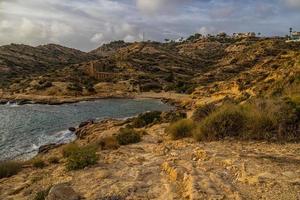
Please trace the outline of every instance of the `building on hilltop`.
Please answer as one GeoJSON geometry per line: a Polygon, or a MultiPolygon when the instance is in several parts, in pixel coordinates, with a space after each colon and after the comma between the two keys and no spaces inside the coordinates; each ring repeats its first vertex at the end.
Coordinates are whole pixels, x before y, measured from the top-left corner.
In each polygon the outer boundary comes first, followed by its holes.
{"type": "Polygon", "coordinates": [[[300,42],[300,32],[294,31],[293,32],[293,28],[290,28],[290,34],[289,39],[285,42],[300,42]]]}
{"type": "Polygon", "coordinates": [[[251,38],[256,37],[256,33],[252,32],[247,32],[249,33],[233,33],[233,37],[236,38],[251,38]]]}
{"type": "Polygon", "coordinates": [[[295,32],[295,31],[291,33],[291,40],[298,41],[300,42],[300,32],[295,32]]]}

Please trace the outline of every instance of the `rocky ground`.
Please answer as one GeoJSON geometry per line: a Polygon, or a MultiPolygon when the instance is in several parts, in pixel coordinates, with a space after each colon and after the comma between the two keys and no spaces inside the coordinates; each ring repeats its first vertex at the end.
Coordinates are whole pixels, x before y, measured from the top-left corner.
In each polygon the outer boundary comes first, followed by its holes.
{"type": "MultiPolygon", "coordinates": [[[[30,166],[25,167],[19,174],[12,177],[0,180],[0,199],[13,200],[19,200],[33,199],[36,193],[49,187],[61,183],[67,183],[66,189],[59,190],[77,198],[79,194],[83,199],[93,200],[100,199],[159,199],[163,200],[174,199],[248,199],[286,199],[293,200],[300,199],[300,144],[278,144],[262,142],[245,142],[230,140],[206,143],[199,143],[191,139],[173,141],[169,139],[164,130],[168,124],[159,124],[145,129],[147,133],[140,143],[121,147],[114,150],[98,150],[99,160],[97,165],[82,170],[69,172],[65,170],[65,161],[61,155],[61,147],[54,149],[47,153],[40,155],[45,160],[54,155],[60,157],[60,164],[50,164],[42,169],[34,169],[30,166]]],[[[81,145],[87,144],[113,134],[117,132],[122,123],[118,121],[107,121],[101,123],[93,124],[83,128],[84,136],[75,142],[81,145]]]]}

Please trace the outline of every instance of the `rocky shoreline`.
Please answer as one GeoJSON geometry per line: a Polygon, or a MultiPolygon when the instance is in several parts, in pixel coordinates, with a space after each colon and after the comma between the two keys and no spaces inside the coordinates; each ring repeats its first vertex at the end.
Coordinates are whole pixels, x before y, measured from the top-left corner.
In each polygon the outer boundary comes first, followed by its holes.
{"type": "MultiPolygon", "coordinates": [[[[60,105],[64,104],[77,103],[83,101],[94,101],[104,99],[158,99],[162,101],[164,103],[166,103],[177,106],[182,102],[178,100],[177,95],[179,94],[171,93],[125,93],[127,94],[117,95],[92,96],[83,96],[79,97],[69,96],[42,96],[32,95],[12,96],[2,95],[2,97],[0,97],[0,105],[4,105],[9,103],[14,104],[20,105],[31,104],[35,104],[56,105],[60,105]]],[[[188,95],[180,95],[184,98],[189,98],[188,95]]]]}

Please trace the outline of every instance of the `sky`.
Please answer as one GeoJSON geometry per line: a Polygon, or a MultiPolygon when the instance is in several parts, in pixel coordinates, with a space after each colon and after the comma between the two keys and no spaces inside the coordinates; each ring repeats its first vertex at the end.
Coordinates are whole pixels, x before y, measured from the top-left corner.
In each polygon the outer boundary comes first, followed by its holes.
{"type": "Polygon", "coordinates": [[[186,37],[194,33],[209,34],[214,34],[220,32],[226,32],[230,34],[236,32],[259,32],[266,36],[284,35],[288,34],[290,26],[300,31],[300,0],[0,0],[0,45],[4,45],[12,43],[20,43],[35,46],[42,44],[55,43],[85,51],[89,51],[96,48],[105,43],[115,40],[124,40],[128,42],[142,41],[144,32],[145,40],[163,41],[165,39],[176,39],[180,37],[186,37]]]}

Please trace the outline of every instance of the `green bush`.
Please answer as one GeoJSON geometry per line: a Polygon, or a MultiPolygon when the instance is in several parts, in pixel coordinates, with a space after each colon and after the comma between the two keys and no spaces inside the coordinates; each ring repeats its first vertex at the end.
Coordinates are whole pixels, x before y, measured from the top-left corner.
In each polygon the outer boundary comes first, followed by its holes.
{"type": "Polygon", "coordinates": [[[141,137],[139,132],[135,131],[134,129],[128,128],[121,128],[119,132],[116,137],[117,140],[120,145],[125,145],[137,143],[141,141],[141,137]]]}
{"type": "Polygon", "coordinates": [[[161,117],[161,112],[157,111],[151,111],[153,112],[148,112],[141,114],[136,118],[133,121],[132,126],[136,128],[141,128],[148,125],[153,123],[157,121],[160,121],[161,117]]]}
{"type": "Polygon", "coordinates": [[[96,153],[96,148],[93,146],[87,146],[85,147],[79,147],[68,154],[66,167],[68,171],[69,170],[76,170],[83,169],[88,166],[96,164],[98,160],[98,157],[96,153]]]}
{"type": "Polygon", "coordinates": [[[41,159],[39,158],[34,159],[32,161],[32,165],[36,168],[44,168],[46,166],[45,162],[41,159]]]}
{"type": "Polygon", "coordinates": [[[3,178],[12,176],[16,174],[20,171],[21,171],[22,165],[20,162],[12,161],[1,161],[0,164],[0,179],[3,178]]]}
{"type": "Polygon", "coordinates": [[[171,124],[168,128],[167,126],[166,132],[171,136],[171,138],[175,140],[187,137],[192,136],[192,130],[193,130],[195,126],[193,121],[189,119],[184,119],[180,120],[171,124]]]}
{"type": "Polygon", "coordinates": [[[59,162],[59,158],[57,157],[50,157],[48,160],[49,163],[54,164],[58,164],[59,162]]]}
{"type": "Polygon", "coordinates": [[[214,111],[216,110],[216,106],[213,104],[207,104],[200,106],[198,108],[197,107],[193,113],[192,119],[195,121],[199,122],[205,118],[209,115],[214,111]]]}
{"type": "Polygon", "coordinates": [[[200,140],[213,140],[222,139],[226,137],[233,137],[243,139],[266,140],[275,140],[279,141],[288,140],[299,140],[300,138],[299,131],[300,125],[300,113],[297,105],[298,104],[290,100],[267,100],[269,99],[257,100],[241,105],[224,105],[214,111],[199,122],[199,123],[193,132],[195,139],[200,140]]]}
{"type": "Polygon", "coordinates": [[[240,106],[232,105],[224,105],[219,109],[212,113],[202,120],[195,130],[193,131],[193,135],[196,140],[210,140],[223,139],[223,138],[228,136],[233,137],[239,136],[243,130],[244,127],[247,119],[245,115],[239,107],[240,106]]]}
{"type": "Polygon", "coordinates": [[[79,149],[79,146],[77,144],[71,143],[69,144],[67,144],[62,150],[62,154],[64,158],[66,158],[70,156],[71,154],[79,149]]]}
{"type": "Polygon", "coordinates": [[[257,100],[246,105],[243,105],[243,108],[246,113],[248,118],[248,122],[246,125],[246,129],[243,137],[251,139],[256,139],[279,140],[292,140],[300,138],[299,131],[300,113],[295,103],[288,99],[284,100],[257,100]]]}

